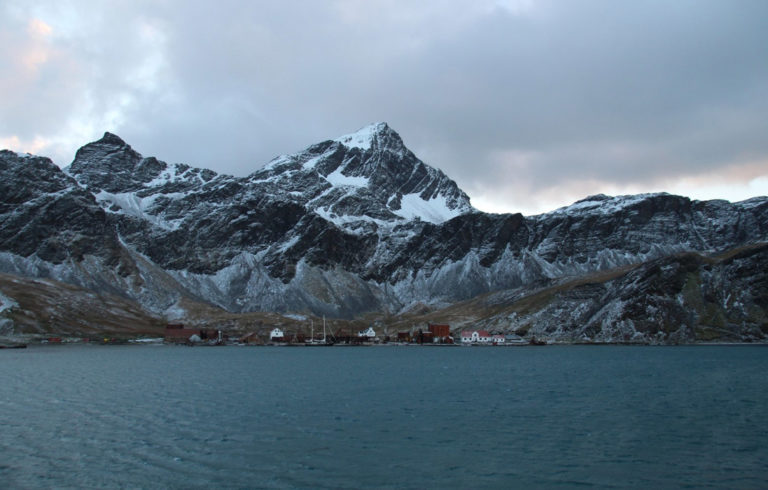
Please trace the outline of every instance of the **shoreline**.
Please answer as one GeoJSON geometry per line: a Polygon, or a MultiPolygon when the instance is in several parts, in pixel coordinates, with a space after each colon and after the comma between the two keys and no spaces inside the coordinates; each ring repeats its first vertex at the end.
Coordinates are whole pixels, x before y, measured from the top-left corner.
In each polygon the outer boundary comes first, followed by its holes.
{"type": "MultiPolygon", "coordinates": [[[[701,342],[666,344],[660,344],[621,342],[553,342],[544,344],[519,343],[503,345],[465,344],[425,344],[388,342],[390,343],[336,344],[321,347],[334,348],[395,348],[399,347],[452,348],[487,348],[564,347],[572,346],[607,347],[621,346],[628,347],[740,347],[745,346],[768,347],[768,342],[701,342]]],[[[22,340],[16,339],[0,340],[0,350],[16,350],[28,348],[39,348],[71,346],[163,346],[186,347],[246,347],[269,348],[293,348],[318,347],[302,344],[260,344],[226,343],[219,344],[166,342],[161,339],[132,339],[106,342],[90,341],[66,341],[54,342],[31,339],[22,340]]]]}

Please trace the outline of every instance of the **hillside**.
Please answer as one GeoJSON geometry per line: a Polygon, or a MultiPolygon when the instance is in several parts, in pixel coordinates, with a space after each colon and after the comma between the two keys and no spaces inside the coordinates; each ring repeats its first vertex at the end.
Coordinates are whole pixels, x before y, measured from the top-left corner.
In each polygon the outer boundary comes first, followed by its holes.
{"type": "MultiPolygon", "coordinates": [[[[418,159],[388,125],[380,123],[275,159],[241,178],[143,156],[119,137],[109,133],[79,149],[72,163],[63,171],[46,158],[0,151],[0,272],[21,281],[42,280],[65,284],[86,297],[120,298],[122,315],[138,315],[137,325],[208,318],[244,318],[261,313],[265,322],[300,316],[328,317],[353,324],[375,321],[400,325],[417,319],[416,310],[438,316],[469,307],[466,319],[452,322],[566,340],[672,342],[703,338],[760,339],[763,269],[727,268],[720,254],[758,249],[768,238],[768,198],[762,197],[742,202],[700,201],[662,193],[630,196],[591,196],[565,208],[537,216],[483,213],[473,208],[467,196],[448,176],[418,159]],[[712,290],[730,290],[730,296],[713,296],[712,290]]],[[[5,333],[59,328],[38,318],[26,323],[3,310],[5,333]]],[[[4,304],[25,303],[11,280],[0,283],[4,304]]],[[[67,315],[78,317],[84,314],[73,308],[67,315]]],[[[107,319],[87,323],[113,325],[107,319]]]]}

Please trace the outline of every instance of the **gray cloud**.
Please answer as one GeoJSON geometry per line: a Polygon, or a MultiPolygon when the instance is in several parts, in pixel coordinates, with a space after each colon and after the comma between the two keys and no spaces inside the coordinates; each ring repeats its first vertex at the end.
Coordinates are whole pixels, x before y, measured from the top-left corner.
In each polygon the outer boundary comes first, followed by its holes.
{"type": "Polygon", "coordinates": [[[59,163],[67,164],[76,147],[108,130],[118,133],[142,153],[240,175],[250,173],[276,155],[297,150],[377,120],[387,120],[421,158],[452,176],[468,193],[509,211],[552,205],[549,196],[572,199],[607,189],[649,189],[705,174],[768,175],[768,3],[761,1],[595,2],[417,2],[240,2],[194,3],[172,1],[107,5],[101,2],[41,3],[34,10],[12,1],[4,9],[10,28],[1,34],[0,63],[12,69],[0,78],[0,87],[12,89],[19,97],[0,101],[0,140],[14,136],[23,142],[43,137],[59,163]],[[20,54],[36,47],[48,54],[37,70],[30,69],[20,54]],[[34,18],[51,27],[51,34],[29,34],[34,18]],[[733,172],[746,165],[751,172],[733,172]]]}

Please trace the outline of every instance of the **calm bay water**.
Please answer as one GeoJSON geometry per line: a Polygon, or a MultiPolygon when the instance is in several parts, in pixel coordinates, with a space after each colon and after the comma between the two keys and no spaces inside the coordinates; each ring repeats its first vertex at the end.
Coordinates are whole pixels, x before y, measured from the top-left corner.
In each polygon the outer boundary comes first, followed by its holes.
{"type": "Polygon", "coordinates": [[[493,348],[376,347],[344,348],[195,348],[164,346],[52,346],[0,352],[0,488],[355,488],[366,487],[401,488],[619,487],[768,488],[768,347],[593,347],[493,348]]]}

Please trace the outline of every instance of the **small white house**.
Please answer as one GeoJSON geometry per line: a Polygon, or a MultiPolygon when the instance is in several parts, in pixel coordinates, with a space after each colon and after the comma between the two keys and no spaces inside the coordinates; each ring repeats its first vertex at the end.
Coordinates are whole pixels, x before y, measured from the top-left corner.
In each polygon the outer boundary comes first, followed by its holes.
{"type": "Polygon", "coordinates": [[[359,331],[358,333],[358,337],[360,337],[375,338],[376,336],[374,329],[372,327],[368,327],[368,329],[367,330],[359,331]]]}
{"type": "Polygon", "coordinates": [[[284,333],[281,329],[276,327],[271,331],[270,336],[270,340],[275,341],[280,341],[284,340],[284,333]]]}

